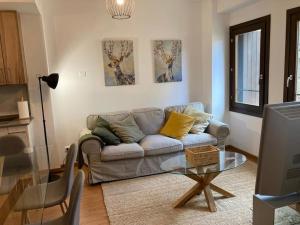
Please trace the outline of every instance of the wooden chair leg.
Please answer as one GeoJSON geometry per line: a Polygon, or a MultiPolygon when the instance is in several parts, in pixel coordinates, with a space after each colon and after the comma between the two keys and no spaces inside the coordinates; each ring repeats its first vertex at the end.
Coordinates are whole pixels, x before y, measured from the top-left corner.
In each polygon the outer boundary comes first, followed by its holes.
{"type": "Polygon", "coordinates": [[[21,214],[21,225],[23,225],[27,223],[28,215],[27,216],[27,211],[25,210],[23,210],[21,214]]]}
{"type": "Polygon", "coordinates": [[[65,214],[65,210],[63,204],[64,203],[60,203],[60,207],[63,214],[65,214]]]}
{"type": "Polygon", "coordinates": [[[30,223],[30,218],[28,213],[26,213],[26,217],[25,218],[26,224],[30,224],[31,222],[30,223]]]}
{"type": "Polygon", "coordinates": [[[23,211],[22,210],[21,217],[21,225],[24,225],[25,223],[25,216],[23,211]]]}
{"type": "Polygon", "coordinates": [[[66,211],[68,208],[68,206],[65,200],[63,203],[65,207],[66,211]]]}

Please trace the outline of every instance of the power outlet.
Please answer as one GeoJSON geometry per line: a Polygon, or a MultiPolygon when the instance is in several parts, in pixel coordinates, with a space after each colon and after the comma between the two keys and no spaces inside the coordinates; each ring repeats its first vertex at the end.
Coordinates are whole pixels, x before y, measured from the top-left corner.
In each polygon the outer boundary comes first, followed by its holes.
{"type": "Polygon", "coordinates": [[[65,152],[67,153],[69,151],[70,147],[70,145],[66,145],[68,146],[65,146],[65,152]]]}

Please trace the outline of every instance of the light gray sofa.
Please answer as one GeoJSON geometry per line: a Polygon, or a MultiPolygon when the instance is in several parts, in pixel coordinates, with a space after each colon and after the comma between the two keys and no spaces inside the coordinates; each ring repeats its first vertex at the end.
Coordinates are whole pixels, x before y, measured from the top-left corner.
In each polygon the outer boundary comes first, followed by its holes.
{"type": "MultiPolygon", "coordinates": [[[[172,106],[165,109],[155,108],[150,108],[136,109],[129,112],[127,111],[96,115],[90,115],[87,119],[87,130],[82,132],[81,136],[89,134],[90,137],[93,136],[89,133],[95,128],[98,115],[110,122],[124,119],[131,114],[134,116],[137,124],[146,136],[140,143],[128,144],[121,144],[117,146],[106,146],[102,148],[100,140],[96,138],[88,138],[80,144],[84,159],[89,168],[89,183],[92,184],[137,177],[161,173],[166,171],[161,171],[160,164],[171,157],[183,152],[186,147],[209,145],[215,145],[224,148],[226,138],[229,134],[229,127],[225,124],[215,120],[211,120],[206,132],[202,134],[189,134],[181,140],[174,139],[160,135],[159,132],[165,121],[170,111],[183,112],[187,105],[182,105],[178,106],[172,106]]],[[[204,111],[203,103],[197,102],[195,103],[189,103],[201,108],[204,111]]]]}

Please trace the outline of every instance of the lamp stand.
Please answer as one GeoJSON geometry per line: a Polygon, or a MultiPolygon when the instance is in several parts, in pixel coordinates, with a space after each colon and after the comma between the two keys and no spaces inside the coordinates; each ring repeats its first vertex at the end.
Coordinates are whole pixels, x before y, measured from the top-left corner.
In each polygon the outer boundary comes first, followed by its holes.
{"type": "Polygon", "coordinates": [[[42,112],[43,124],[44,136],[46,148],[47,157],[47,161],[49,170],[49,174],[48,182],[52,182],[59,179],[59,176],[54,174],[50,172],[51,169],[50,164],[49,150],[48,145],[47,135],[46,122],[44,112],[43,99],[43,95],[41,81],[41,79],[43,78],[39,77],[39,84],[40,96],[42,112]]]}

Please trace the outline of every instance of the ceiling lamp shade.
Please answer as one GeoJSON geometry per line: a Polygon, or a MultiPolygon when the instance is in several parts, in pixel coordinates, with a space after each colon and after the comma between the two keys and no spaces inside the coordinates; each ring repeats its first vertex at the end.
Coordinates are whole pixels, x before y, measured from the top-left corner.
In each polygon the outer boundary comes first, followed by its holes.
{"type": "Polygon", "coordinates": [[[134,0],[106,0],[106,6],[108,11],[112,17],[112,18],[121,20],[122,19],[127,19],[131,18],[135,8],[135,4],[134,0]]]}

